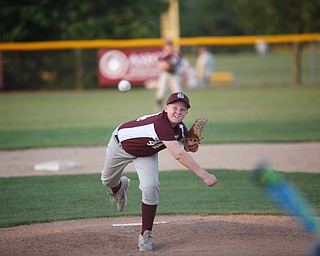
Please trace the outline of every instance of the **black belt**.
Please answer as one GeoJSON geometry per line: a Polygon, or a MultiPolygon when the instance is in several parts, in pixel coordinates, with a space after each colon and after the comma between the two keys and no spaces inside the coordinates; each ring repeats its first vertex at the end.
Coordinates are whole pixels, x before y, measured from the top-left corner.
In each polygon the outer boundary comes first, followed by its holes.
{"type": "Polygon", "coordinates": [[[116,141],[117,141],[118,144],[120,144],[120,141],[117,134],[114,136],[116,141]]]}

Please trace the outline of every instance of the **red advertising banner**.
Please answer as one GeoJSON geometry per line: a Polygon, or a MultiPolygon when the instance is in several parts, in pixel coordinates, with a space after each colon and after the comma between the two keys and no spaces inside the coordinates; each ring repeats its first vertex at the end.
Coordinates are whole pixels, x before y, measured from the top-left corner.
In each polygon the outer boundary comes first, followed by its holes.
{"type": "Polygon", "coordinates": [[[161,48],[148,48],[146,49],[129,49],[125,50],[113,49],[100,49],[98,52],[98,63],[99,69],[98,80],[100,86],[115,86],[120,80],[125,79],[129,81],[134,85],[142,85],[147,81],[157,79],[159,73],[159,69],[157,68],[158,62],[158,57],[161,51],[161,48]]]}

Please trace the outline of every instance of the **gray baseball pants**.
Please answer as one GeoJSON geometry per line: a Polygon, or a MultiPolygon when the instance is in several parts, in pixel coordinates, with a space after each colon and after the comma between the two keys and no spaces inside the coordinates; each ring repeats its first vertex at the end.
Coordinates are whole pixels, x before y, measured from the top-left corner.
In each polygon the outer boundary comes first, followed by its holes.
{"type": "Polygon", "coordinates": [[[142,203],[149,205],[154,205],[158,204],[159,193],[160,189],[159,186],[160,186],[158,174],[158,154],[146,157],[136,157],[130,154],[123,150],[121,144],[114,138],[117,133],[117,128],[113,133],[109,141],[106,152],[105,164],[101,173],[101,180],[104,185],[108,187],[116,187],[119,183],[126,166],[130,163],[133,163],[139,178],[139,188],[142,193],[142,203]]]}

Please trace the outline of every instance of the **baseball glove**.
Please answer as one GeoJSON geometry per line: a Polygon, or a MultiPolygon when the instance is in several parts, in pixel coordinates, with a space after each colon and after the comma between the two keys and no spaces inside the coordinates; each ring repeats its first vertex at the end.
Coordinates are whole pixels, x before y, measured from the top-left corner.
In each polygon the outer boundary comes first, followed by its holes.
{"type": "Polygon", "coordinates": [[[188,132],[187,138],[186,138],[182,140],[181,141],[184,147],[185,151],[197,152],[195,151],[197,151],[202,139],[202,133],[205,126],[207,124],[208,118],[204,117],[199,117],[201,118],[196,119],[188,132]]]}

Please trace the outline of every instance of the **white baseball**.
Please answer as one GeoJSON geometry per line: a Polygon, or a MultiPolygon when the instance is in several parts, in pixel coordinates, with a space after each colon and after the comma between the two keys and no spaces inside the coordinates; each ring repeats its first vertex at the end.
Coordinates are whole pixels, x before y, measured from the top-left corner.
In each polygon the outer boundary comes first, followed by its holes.
{"type": "Polygon", "coordinates": [[[121,80],[118,84],[118,87],[119,91],[124,92],[126,92],[130,90],[131,89],[131,85],[129,81],[125,80],[121,80]]]}

